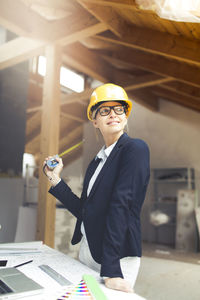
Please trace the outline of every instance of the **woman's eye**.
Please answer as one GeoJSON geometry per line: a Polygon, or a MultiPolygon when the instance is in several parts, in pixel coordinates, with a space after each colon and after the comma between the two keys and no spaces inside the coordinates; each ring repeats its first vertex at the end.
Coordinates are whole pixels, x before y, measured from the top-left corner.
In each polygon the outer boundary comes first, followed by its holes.
{"type": "Polygon", "coordinates": [[[119,107],[118,106],[115,110],[118,112],[122,112],[123,110],[123,108],[119,107]]]}
{"type": "Polygon", "coordinates": [[[103,113],[108,113],[109,112],[109,108],[105,108],[100,111],[103,113]]]}

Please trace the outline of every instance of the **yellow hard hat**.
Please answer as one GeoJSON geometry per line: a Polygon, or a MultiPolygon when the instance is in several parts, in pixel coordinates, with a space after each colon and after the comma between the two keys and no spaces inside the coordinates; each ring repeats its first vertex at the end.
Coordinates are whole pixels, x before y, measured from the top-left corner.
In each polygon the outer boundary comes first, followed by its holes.
{"type": "Polygon", "coordinates": [[[126,102],[127,106],[127,110],[126,114],[128,118],[132,108],[132,103],[128,98],[127,94],[123,88],[117,85],[109,83],[107,83],[96,88],[93,92],[90,99],[90,102],[87,109],[87,113],[88,119],[92,121],[93,120],[92,115],[92,108],[98,104],[98,103],[108,101],[122,101],[126,102]]]}

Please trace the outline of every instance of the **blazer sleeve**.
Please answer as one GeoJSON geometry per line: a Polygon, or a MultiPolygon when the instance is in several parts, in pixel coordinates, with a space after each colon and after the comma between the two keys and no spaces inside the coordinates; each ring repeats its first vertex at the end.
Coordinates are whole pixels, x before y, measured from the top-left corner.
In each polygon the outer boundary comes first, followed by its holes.
{"type": "MultiPolygon", "coordinates": [[[[106,226],[104,234],[101,268],[101,276],[116,277],[123,277],[120,265],[120,260],[121,246],[123,245],[126,235],[129,223],[129,211],[132,206],[142,206],[141,195],[144,189],[144,186],[148,184],[149,176],[149,153],[148,146],[141,139],[134,143],[132,139],[132,143],[125,144],[122,154],[120,158],[121,160],[117,178],[113,191],[106,222],[106,226]]],[[[140,219],[139,215],[140,209],[136,209],[134,217],[140,219]]]]}
{"type": "Polygon", "coordinates": [[[81,199],[73,193],[68,185],[62,180],[54,187],[51,187],[49,191],[50,195],[51,194],[61,202],[64,206],[66,208],[77,218],[81,218],[81,199]]]}

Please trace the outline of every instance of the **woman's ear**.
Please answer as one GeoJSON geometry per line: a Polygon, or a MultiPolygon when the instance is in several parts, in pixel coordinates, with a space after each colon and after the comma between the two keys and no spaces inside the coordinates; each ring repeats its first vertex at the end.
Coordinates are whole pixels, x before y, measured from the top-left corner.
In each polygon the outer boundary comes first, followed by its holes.
{"type": "Polygon", "coordinates": [[[96,119],[93,119],[92,122],[94,127],[97,128],[98,128],[97,122],[96,119]]]}

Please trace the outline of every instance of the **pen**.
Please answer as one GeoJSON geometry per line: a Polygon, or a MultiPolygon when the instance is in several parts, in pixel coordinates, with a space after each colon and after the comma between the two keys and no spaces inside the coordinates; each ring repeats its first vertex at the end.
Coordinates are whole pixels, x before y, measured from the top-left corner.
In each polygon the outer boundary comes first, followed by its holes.
{"type": "Polygon", "coordinates": [[[32,260],[25,262],[21,264],[14,266],[14,268],[16,268],[24,265],[30,263],[34,261],[32,260]]]}

